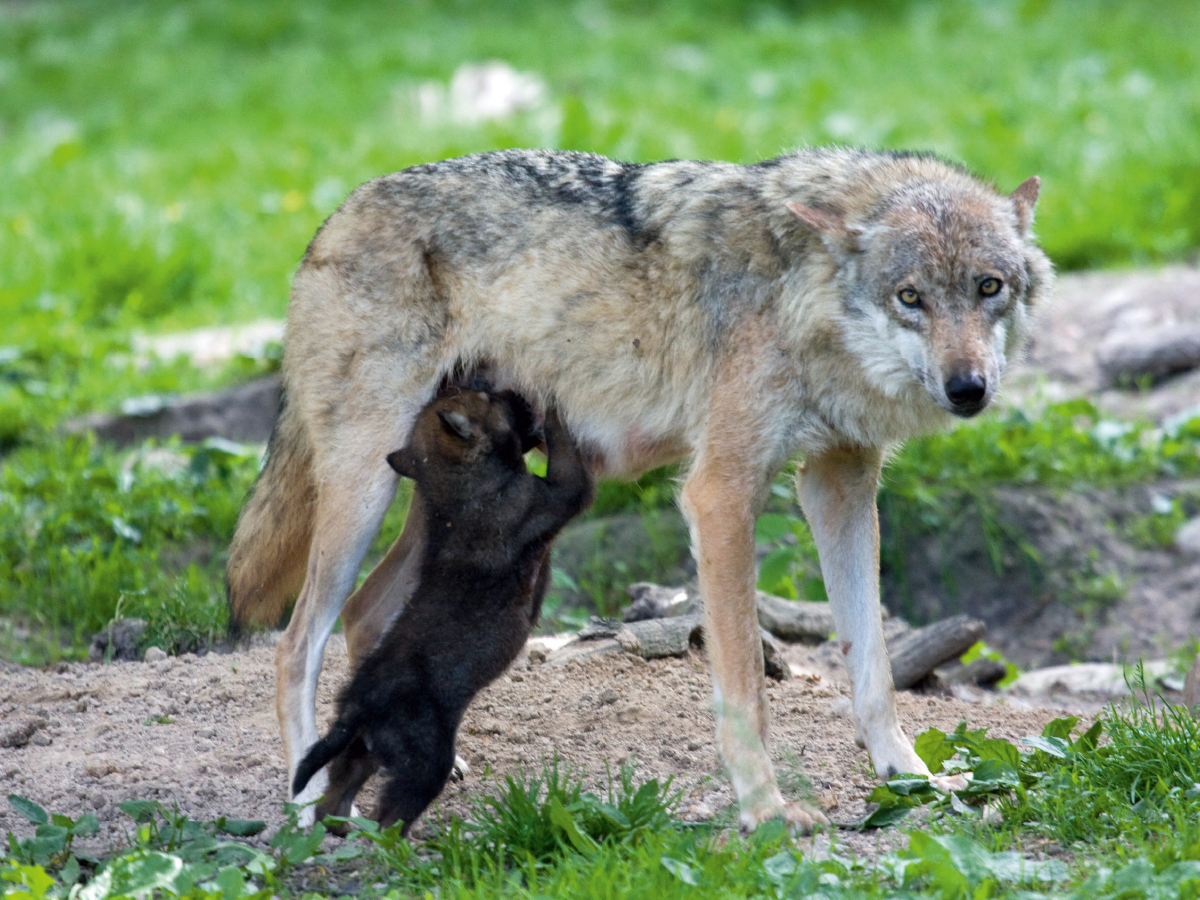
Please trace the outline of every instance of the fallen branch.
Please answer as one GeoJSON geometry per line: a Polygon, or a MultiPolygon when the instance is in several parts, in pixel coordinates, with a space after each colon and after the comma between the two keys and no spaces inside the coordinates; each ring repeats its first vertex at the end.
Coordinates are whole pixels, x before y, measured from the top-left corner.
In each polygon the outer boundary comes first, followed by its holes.
{"type": "Polygon", "coordinates": [[[895,639],[888,648],[895,688],[901,690],[914,686],[941,664],[957,658],[983,637],[986,627],[983,622],[965,615],[958,615],[915,630],[895,639]]]}

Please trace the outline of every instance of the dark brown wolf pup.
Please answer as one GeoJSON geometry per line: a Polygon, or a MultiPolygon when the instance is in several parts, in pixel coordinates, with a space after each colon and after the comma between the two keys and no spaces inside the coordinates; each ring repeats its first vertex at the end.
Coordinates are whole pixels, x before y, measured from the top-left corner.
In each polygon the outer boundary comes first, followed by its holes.
{"type": "Polygon", "coordinates": [[[313,746],[297,769],[293,789],[298,795],[317,771],[329,764],[330,786],[315,810],[318,820],[326,814],[348,816],[354,798],[366,779],[382,765],[386,774],[376,818],[384,828],[403,821],[404,833],[444,787],[454,763],[456,733],[466,707],[477,692],[501,674],[520,651],[538,617],[548,581],[550,544],[561,528],[591,502],[593,482],[580,452],[553,411],[545,419],[548,471],[544,480],[527,472],[522,455],[529,411],[514,394],[465,391],[431,402],[418,417],[409,447],[390,454],[387,461],[398,473],[414,480],[423,500],[425,542],[418,586],[377,647],[366,657],[339,698],[337,719],[326,737],[313,746]]]}

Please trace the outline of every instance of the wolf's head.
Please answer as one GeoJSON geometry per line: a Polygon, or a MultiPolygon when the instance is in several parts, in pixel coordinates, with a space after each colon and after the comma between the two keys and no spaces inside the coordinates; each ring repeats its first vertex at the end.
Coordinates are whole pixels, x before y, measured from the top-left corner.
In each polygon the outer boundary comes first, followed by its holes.
{"type": "Polygon", "coordinates": [[[962,418],[976,415],[992,401],[1008,359],[1022,344],[1030,307],[1052,278],[1051,265],[1032,239],[1030,230],[1040,187],[1039,178],[1030,178],[1009,195],[1002,195],[964,173],[931,161],[929,173],[900,179],[868,211],[856,218],[834,211],[789,202],[790,212],[818,233],[836,261],[847,300],[843,330],[846,341],[878,388],[893,394],[914,380],[923,386],[938,406],[962,418]]]}

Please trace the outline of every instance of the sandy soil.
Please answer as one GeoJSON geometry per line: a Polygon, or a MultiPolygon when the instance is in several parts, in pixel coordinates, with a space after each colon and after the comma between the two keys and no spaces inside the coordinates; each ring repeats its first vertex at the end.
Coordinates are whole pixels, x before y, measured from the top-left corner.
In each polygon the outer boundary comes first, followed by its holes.
{"type": "MultiPolygon", "coordinates": [[[[102,825],[93,849],[120,844],[131,822],[116,806],[125,799],[157,799],[199,821],[221,817],[266,819],[265,840],[281,822],[286,775],[274,715],[273,635],[264,635],[241,652],[105,665],[82,663],[41,670],[7,666],[0,671],[0,742],[15,730],[37,728],[27,746],[0,748],[0,790],[28,797],[52,811],[75,815],[94,808],[102,825]]],[[[594,786],[603,785],[605,764],[636,756],[640,778],[673,776],[685,795],[681,808],[685,819],[730,818],[731,790],[714,754],[709,671],[700,651],[684,657],[649,662],[627,655],[592,658],[560,666],[519,660],[511,671],[476,698],[460,732],[459,751],[473,769],[463,783],[449,785],[432,812],[461,813],[499,775],[534,770],[555,753],[594,786]]],[[[801,768],[811,780],[812,791],[837,823],[851,823],[865,815],[864,798],[875,782],[865,752],[854,746],[847,678],[832,648],[788,647],[793,680],[770,684],[775,757],[785,793],[799,789],[801,768]]],[[[1068,711],[980,693],[980,702],[903,693],[898,697],[903,722],[910,735],[934,726],[949,731],[963,718],[1009,740],[1038,733],[1046,721],[1068,711]]],[[[320,723],[329,722],[336,690],[347,676],[344,640],[332,638],[318,698],[320,723]]],[[[838,843],[867,854],[891,848],[894,833],[855,834],[839,832],[838,843]]],[[[30,834],[32,827],[5,805],[0,810],[0,833],[30,834]]]]}

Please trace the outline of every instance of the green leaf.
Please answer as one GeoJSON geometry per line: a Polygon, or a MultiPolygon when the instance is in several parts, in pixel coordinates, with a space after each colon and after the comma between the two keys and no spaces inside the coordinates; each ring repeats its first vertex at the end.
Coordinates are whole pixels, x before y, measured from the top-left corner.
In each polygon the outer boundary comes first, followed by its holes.
{"type": "Polygon", "coordinates": [[[761,516],[757,519],[755,530],[755,539],[757,543],[775,543],[791,533],[791,517],[779,514],[768,513],[761,516]]]}
{"type": "Polygon", "coordinates": [[[929,769],[931,773],[936,774],[942,770],[945,762],[956,754],[956,749],[953,744],[946,741],[946,734],[934,727],[917,736],[914,747],[917,754],[929,769]]]}
{"type": "Polygon", "coordinates": [[[1064,759],[1068,759],[1070,747],[1065,739],[1060,738],[1039,736],[1022,737],[1022,742],[1053,757],[1064,759]]]}
{"type": "Polygon", "coordinates": [[[691,886],[698,886],[699,882],[699,873],[695,868],[682,861],[670,857],[664,856],[661,859],[662,865],[677,878],[681,881],[691,886]]]}
{"type": "Polygon", "coordinates": [[[917,804],[910,802],[906,805],[882,805],[863,820],[861,827],[867,829],[884,827],[892,824],[904,818],[917,804]]]}
{"type": "Polygon", "coordinates": [[[156,813],[163,811],[160,803],[156,801],[137,800],[119,802],[118,807],[124,812],[129,815],[139,824],[145,824],[153,821],[156,813]]]}
{"type": "Polygon", "coordinates": [[[42,807],[30,800],[15,794],[8,794],[8,800],[15,812],[35,824],[42,825],[48,824],[50,820],[46,811],[42,807]]]}
{"type": "Polygon", "coordinates": [[[96,813],[92,812],[87,812],[73,823],[71,830],[72,836],[89,836],[98,833],[98,819],[96,813]]]}
{"type": "Polygon", "coordinates": [[[574,819],[557,796],[552,796],[550,806],[550,817],[552,825],[562,830],[573,847],[580,853],[586,856],[594,854],[599,848],[598,844],[589,836],[580,831],[574,819]]]}
{"type": "Polygon", "coordinates": [[[1097,719],[1089,729],[1074,742],[1073,748],[1078,751],[1089,752],[1095,750],[1103,730],[1103,720],[1097,719]]]}
{"type": "Polygon", "coordinates": [[[770,592],[788,575],[795,557],[793,549],[789,547],[783,547],[773,551],[766,556],[760,566],[758,585],[758,589],[770,592]]]}
{"type": "Polygon", "coordinates": [[[987,793],[1006,792],[1020,785],[1020,778],[1015,768],[1008,763],[995,759],[987,759],[976,766],[969,784],[961,793],[968,795],[977,795],[987,793]]]}
{"type": "Polygon", "coordinates": [[[784,851],[764,860],[763,867],[769,879],[777,885],[783,885],[790,876],[794,875],[800,865],[794,852],[784,851]]]}
{"type": "Polygon", "coordinates": [[[216,884],[221,890],[223,900],[236,900],[245,893],[245,879],[240,869],[235,866],[227,866],[218,873],[214,880],[216,884]]]}
{"type": "Polygon", "coordinates": [[[1053,720],[1044,727],[1042,734],[1043,737],[1052,737],[1061,739],[1069,742],[1071,731],[1079,721],[1078,717],[1071,716],[1053,720]]]}
{"type": "Polygon", "coordinates": [[[1020,753],[1016,746],[1007,741],[1000,739],[987,738],[981,741],[973,748],[976,755],[982,760],[994,759],[1006,763],[1015,769],[1020,767],[1020,753]]]}
{"type": "Polygon", "coordinates": [[[808,602],[828,602],[828,597],[824,581],[820,578],[810,576],[806,576],[803,580],[803,599],[808,602]]]}
{"type": "Polygon", "coordinates": [[[251,820],[229,819],[221,817],[215,821],[216,829],[227,834],[242,837],[255,835],[266,829],[266,822],[259,820],[251,820]]]}

